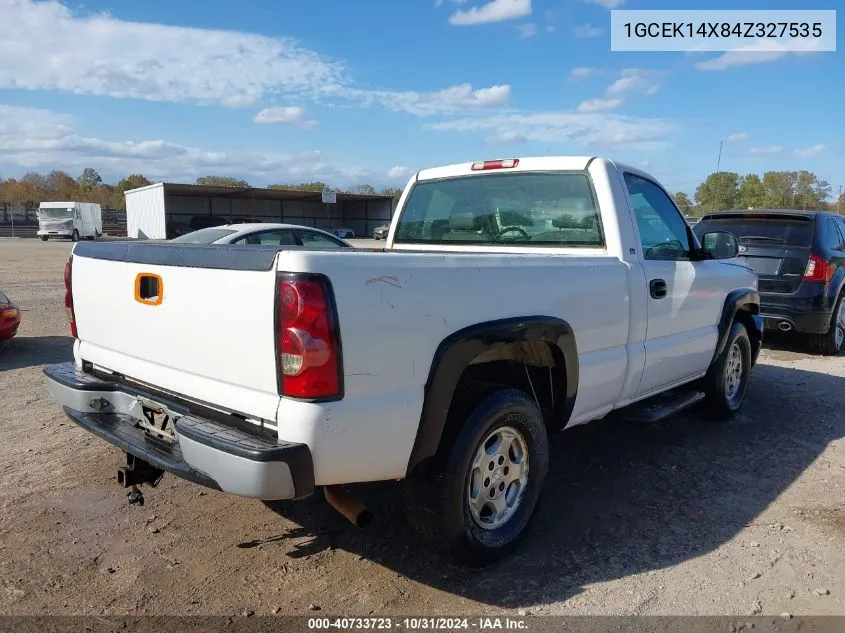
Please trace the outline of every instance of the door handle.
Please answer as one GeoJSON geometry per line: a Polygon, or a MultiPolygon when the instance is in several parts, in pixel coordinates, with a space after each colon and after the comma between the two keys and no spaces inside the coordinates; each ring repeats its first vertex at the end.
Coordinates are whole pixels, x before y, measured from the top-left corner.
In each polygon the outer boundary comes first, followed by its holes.
{"type": "Polygon", "coordinates": [[[661,279],[654,279],[650,281],[649,286],[650,294],[652,298],[659,299],[663,298],[667,295],[668,289],[667,285],[665,280],[661,279]]]}

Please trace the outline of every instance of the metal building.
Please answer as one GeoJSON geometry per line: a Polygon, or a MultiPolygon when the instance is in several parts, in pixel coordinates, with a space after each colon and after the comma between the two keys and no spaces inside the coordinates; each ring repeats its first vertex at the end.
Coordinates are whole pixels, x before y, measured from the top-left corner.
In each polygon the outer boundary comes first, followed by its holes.
{"type": "Polygon", "coordinates": [[[140,239],[169,239],[197,229],[228,223],[251,222],[282,222],[315,227],[326,230],[351,229],[357,237],[371,237],[374,229],[390,220],[392,212],[392,198],[388,196],[339,193],[326,197],[320,192],[164,183],[158,183],[125,192],[127,228],[128,237],[140,239]]]}

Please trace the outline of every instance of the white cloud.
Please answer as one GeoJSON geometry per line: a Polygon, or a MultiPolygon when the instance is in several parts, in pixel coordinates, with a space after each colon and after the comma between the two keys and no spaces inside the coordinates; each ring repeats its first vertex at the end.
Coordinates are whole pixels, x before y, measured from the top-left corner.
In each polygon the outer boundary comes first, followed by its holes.
{"type": "Polygon", "coordinates": [[[179,180],[192,179],[210,172],[240,175],[259,179],[267,183],[303,180],[318,180],[340,184],[383,180],[379,172],[327,160],[320,151],[289,153],[257,151],[233,151],[185,146],[163,140],[108,140],[83,136],[74,132],[72,117],[47,110],[0,105],[0,165],[7,174],[13,170],[37,169],[46,170],[60,168],[72,171],[92,166],[103,172],[120,176],[130,173],[144,173],[148,178],[179,180]]]}
{"type": "Polygon", "coordinates": [[[750,52],[730,51],[712,59],[698,62],[694,65],[698,70],[711,71],[725,70],[729,68],[778,60],[787,54],[783,51],[758,51],[750,52]]]}
{"type": "Polygon", "coordinates": [[[627,0],[584,0],[585,2],[602,6],[610,10],[615,9],[623,5],[627,0]]]}
{"type": "Polygon", "coordinates": [[[524,143],[528,140],[525,136],[517,132],[511,131],[494,134],[488,137],[485,141],[487,144],[494,145],[508,145],[524,143]]]}
{"type": "Polygon", "coordinates": [[[284,107],[276,107],[264,109],[258,112],[253,118],[253,122],[261,124],[275,124],[279,123],[292,124],[305,128],[310,128],[317,125],[317,121],[304,118],[304,109],[300,106],[286,106],[284,107]]]}
{"type": "Polygon", "coordinates": [[[811,157],[820,155],[826,151],[826,146],[822,144],[818,144],[812,146],[801,148],[796,148],[794,151],[795,154],[802,157],[811,157]]]}
{"type": "Polygon", "coordinates": [[[289,38],[274,38],[253,34],[122,21],[103,14],[83,18],[74,16],[71,9],[53,0],[35,3],[30,0],[0,0],[0,13],[4,27],[0,45],[0,87],[55,90],[157,101],[187,101],[236,107],[254,104],[266,95],[280,92],[295,93],[318,91],[324,85],[342,83],[346,75],[343,64],[326,59],[289,38]],[[47,47],[39,35],[47,32],[57,45],[47,47]]]}
{"type": "MultiPolygon", "coordinates": [[[[388,100],[394,104],[426,102],[428,110],[436,111],[437,101],[461,85],[438,92],[424,93],[382,90],[373,95],[367,90],[357,89],[351,81],[344,62],[330,59],[304,47],[294,39],[239,32],[123,21],[102,13],[83,17],[56,0],[0,0],[0,88],[55,91],[162,102],[186,102],[237,108],[269,104],[282,98],[295,97],[323,100],[330,97],[373,102],[388,100]],[[48,46],[38,34],[48,34],[52,44],[48,46]]],[[[477,99],[465,99],[465,108],[486,107],[483,87],[477,99]]],[[[485,90],[500,94],[503,87],[494,86],[485,90]]],[[[453,112],[456,106],[447,102],[444,112],[453,112]]]]}
{"type": "Polygon", "coordinates": [[[582,39],[596,37],[605,32],[605,28],[588,24],[572,27],[572,34],[577,39],[582,39]]]}
{"type": "Polygon", "coordinates": [[[466,10],[458,10],[449,17],[449,23],[458,26],[465,26],[501,22],[525,17],[532,13],[531,0],[492,0],[482,5],[472,7],[466,10]]]}
{"type": "Polygon", "coordinates": [[[586,100],[579,104],[576,109],[576,112],[581,113],[603,112],[612,110],[620,106],[622,102],[620,99],[604,99],[596,98],[586,100]]]}
{"type": "Polygon", "coordinates": [[[409,175],[411,170],[405,166],[393,166],[387,173],[387,177],[392,180],[395,180],[405,178],[409,175]]]}
{"type": "Polygon", "coordinates": [[[749,138],[749,134],[742,132],[740,133],[733,133],[728,135],[726,139],[726,143],[738,143],[747,141],[749,138]]]}
{"type": "Polygon", "coordinates": [[[509,102],[511,91],[510,85],[497,85],[486,88],[474,89],[470,83],[464,83],[435,92],[404,92],[371,90],[365,91],[349,88],[341,88],[336,91],[338,95],[357,100],[366,106],[377,104],[390,110],[407,112],[419,116],[426,116],[445,113],[453,113],[469,109],[479,109],[505,106],[509,102]]]}
{"type": "Polygon", "coordinates": [[[781,146],[767,146],[763,147],[754,147],[749,150],[749,153],[754,156],[767,156],[779,154],[783,152],[784,148],[781,146]]]}
{"type": "Polygon", "coordinates": [[[570,148],[608,148],[631,147],[641,150],[662,149],[668,145],[668,138],[676,131],[676,125],[668,120],[640,118],[609,113],[579,113],[571,111],[501,113],[489,116],[469,117],[425,125],[427,129],[450,132],[481,133],[493,134],[502,139],[510,137],[543,144],[556,143],[570,148]]]}
{"type": "Polygon", "coordinates": [[[524,39],[530,38],[534,36],[539,32],[539,26],[533,23],[527,23],[518,26],[517,29],[521,38],[524,39]]]}
{"type": "Polygon", "coordinates": [[[585,79],[598,72],[597,69],[590,67],[576,67],[571,70],[569,74],[569,81],[579,81],[585,79]]]}
{"type": "Polygon", "coordinates": [[[779,60],[790,54],[805,55],[819,52],[819,47],[823,44],[818,40],[795,40],[787,38],[783,40],[773,41],[763,41],[726,52],[719,56],[711,59],[698,62],[694,65],[697,69],[707,71],[719,71],[751,64],[765,63],[779,60]]]}
{"type": "Polygon", "coordinates": [[[629,92],[636,92],[645,95],[654,95],[660,88],[660,84],[658,80],[660,73],[652,70],[638,69],[625,69],[620,72],[620,78],[608,87],[607,92],[610,95],[619,95],[629,92]]]}

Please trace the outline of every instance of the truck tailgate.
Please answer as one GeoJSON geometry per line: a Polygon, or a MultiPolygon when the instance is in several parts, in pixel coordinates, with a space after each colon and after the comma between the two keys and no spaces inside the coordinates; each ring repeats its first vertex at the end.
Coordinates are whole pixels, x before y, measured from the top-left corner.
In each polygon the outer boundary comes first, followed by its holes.
{"type": "Polygon", "coordinates": [[[77,358],[143,383],[195,400],[267,420],[275,420],[279,401],[274,333],[275,315],[275,261],[277,248],[222,246],[196,246],[119,242],[75,245],[72,261],[71,284],[79,342],[77,358]],[[142,301],[150,288],[143,288],[139,297],[135,283],[139,275],[161,278],[160,300],[142,301]]]}

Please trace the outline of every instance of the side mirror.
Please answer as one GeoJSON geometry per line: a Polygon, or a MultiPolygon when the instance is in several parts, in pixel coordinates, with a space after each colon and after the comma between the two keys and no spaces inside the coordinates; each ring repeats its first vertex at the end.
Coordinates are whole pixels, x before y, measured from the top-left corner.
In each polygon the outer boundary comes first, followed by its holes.
{"type": "Polygon", "coordinates": [[[739,247],[737,239],[732,233],[723,231],[707,232],[702,237],[701,242],[702,246],[701,250],[706,259],[728,259],[736,257],[739,251],[739,247]]]}

